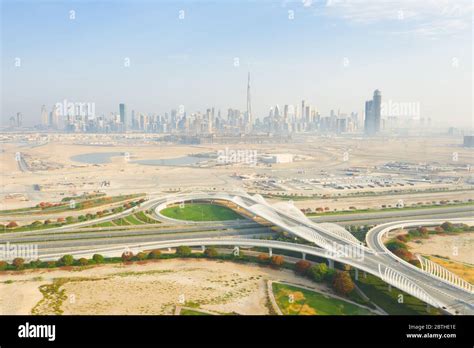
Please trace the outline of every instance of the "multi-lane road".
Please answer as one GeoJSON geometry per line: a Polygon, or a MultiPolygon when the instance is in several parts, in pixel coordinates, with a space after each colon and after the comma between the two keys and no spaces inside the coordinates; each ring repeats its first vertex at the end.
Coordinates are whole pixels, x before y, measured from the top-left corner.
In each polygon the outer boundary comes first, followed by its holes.
{"type": "MultiPolygon", "coordinates": [[[[138,209],[147,209],[154,208],[157,212],[166,205],[188,200],[224,200],[252,217],[265,220],[291,234],[314,243],[317,247],[300,244],[258,240],[254,237],[271,234],[271,229],[251,221],[211,223],[188,223],[168,221],[155,227],[137,227],[125,230],[89,227],[101,222],[113,220],[131,214],[131,210],[94,220],[41,231],[3,234],[0,243],[37,243],[44,258],[53,258],[65,253],[72,253],[77,256],[90,254],[99,251],[110,254],[121,254],[125,245],[129,247],[156,248],[183,245],[201,246],[208,245],[234,245],[261,246],[295,251],[319,256],[345,263],[383,278],[387,282],[437,307],[441,307],[449,313],[474,314],[473,294],[451,284],[444,282],[421,270],[401,262],[381,245],[379,236],[390,228],[389,219],[411,218],[417,220],[421,214],[442,215],[442,220],[452,219],[461,215],[460,222],[472,221],[472,209],[468,206],[431,209],[409,210],[397,212],[386,212],[327,216],[323,218],[308,219],[294,206],[282,203],[270,205],[259,195],[251,196],[244,193],[188,193],[150,199],[138,209]],[[329,225],[318,223],[333,221],[353,224],[357,221],[375,225],[380,221],[386,223],[373,229],[367,234],[367,247],[358,242],[344,229],[331,229],[329,225]]],[[[409,223],[417,225],[420,221],[413,221],[409,223]]],[[[436,220],[432,217],[426,223],[436,220]]]]}
{"type": "Polygon", "coordinates": [[[411,220],[431,218],[441,219],[462,218],[469,218],[474,216],[474,206],[470,205],[460,205],[456,206],[429,208],[404,209],[364,213],[343,213],[331,215],[324,215],[316,217],[311,217],[311,220],[315,222],[333,222],[342,225],[374,225],[388,222],[404,220],[411,220]]]}

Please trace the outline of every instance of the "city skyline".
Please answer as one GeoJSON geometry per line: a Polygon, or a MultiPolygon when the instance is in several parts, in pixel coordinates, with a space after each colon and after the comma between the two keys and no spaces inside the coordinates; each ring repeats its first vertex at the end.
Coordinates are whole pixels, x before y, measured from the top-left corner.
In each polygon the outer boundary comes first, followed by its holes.
{"type": "Polygon", "coordinates": [[[423,117],[443,126],[471,127],[471,53],[465,49],[467,41],[471,45],[470,21],[466,21],[466,13],[473,12],[469,2],[460,1],[455,7],[444,1],[436,5],[414,2],[401,5],[370,5],[382,18],[360,18],[352,2],[281,2],[235,4],[199,3],[185,2],[174,4],[165,2],[159,4],[122,2],[113,7],[101,2],[84,4],[42,3],[33,17],[28,10],[37,6],[34,2],[17,3],[5,1],[2,10],[4,39],[14,34],[17,40],[5,40],[2,56],[2,125],[18,112],[23,114],[23,125],[35,125],[42,104],[52,105],[63,100],[95,103],[97,114],[107,114],[125,99],[129,108],[146,113],[163,113],[183,104],[189,110],[204,112],[210,106],[223,110],[230,108],[245,110],[245,81],[249,70],[252,74],[252,117],[261,120],[273,105],[297,104],[302,99],[312,102],[324,116],[336,109],[363,114],[365,97],[376,88],[382,89],[393,103],[418,103],[423,117]]]}
{"type": "MultiPolygon", "coordinates": [[[[99,115],[95,114],[95,103],[72,102],[65,100],[52,106],[51,113],[47,111],[46,104],[41,106],[40,122],[33,127],[41,131],[53,131],[105,133],[123,133],[129,131],[140,131],[152,133],[179,133],[197,136],[215,134],[238,135],[262,132],[284,135],[307,132],[311,133],[360,134],[371,136],[393,132],[403,132],[420,127],[430,130],[433,126],[431,117],[425,118],[420,114],[420,105],[416,103],[395,103],[382,101],[381,91],[376,89],[372,100],[366,101],[364,114],[360,115],[356,112],[347,113],[339,109],[331,109],[328,115],[321,114],[316,106],[302,99],[300,108],[297,104],[284,104],[283,109],[277,104],[271,107],[267,116],[255,120],[252,115],[250,92],[250,71],[247,82],[247,106],[245,111],[231,108],[224,110],[217,109],[213,106],[208,108],[204,112],[187,110],[181,105],[162,114],[156,113],[145,113],[132,109],[129,118],[126,103],[118,104],[118,113],[111,111],[108,116],[104,114],[99,115]]],[[[11,131],[23,127],[21,113],[17,112],[16,116],[9,117],[11,131]]],[[[449,127],[449,132],[457,132],[456,127],[449,127]]]]}
{"type": "Polygon", "coordinates": [[[0,0],[0,92],[1,185],[0,196],[0,295],[0,318],[6,321],[5,343],[49,342],[106,344],[144,341],[194,343],[210,328],[187,324],[186,316],[205,316],[218,334],[205,341],[244,343],[269,331],[268,342],[354,344],[405,342],[437,343],[452,346],[473,341],[465,319],[474,314],[474,127],[472,109],[472,24],[474,0],[0,0]],[[185,338],[157,334],[157,328],[177,327],[188,334],[185,338]],[[246,325],[245,316],[261,317],[270,326],[246,325]],[[233,339],[233,332],[243,327],[255,332],[233,339]],[[78,327],[87,328],[90,334],[75,336],[78,327]],[[324,333],[314,336],[314,326],[324,333]]]}

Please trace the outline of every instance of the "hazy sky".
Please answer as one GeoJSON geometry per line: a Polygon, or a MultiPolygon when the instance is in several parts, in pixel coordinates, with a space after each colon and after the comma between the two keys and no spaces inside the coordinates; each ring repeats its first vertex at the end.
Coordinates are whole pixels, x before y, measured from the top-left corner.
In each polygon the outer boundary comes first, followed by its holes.
{"type": "Polygon", "coordinates": [[[182,104],[187,112],[202,111],[211,106],[225,110],[230,107],[245,110],[247,70],[252,74],[252,103],[255,116],[267,116],[270,106],[299,103],[303,99],[316,106],[322,115],[327,115],[331,109],[362,113],[365,100],[369,99],[376,88],[382,91],[383,100],[398,103],[419,103],[422,117],[429,117],[445,125],[472,126],[472,1],[436,0],[386,1],[382,0],[264,1],[16,1],[3,0],[1,13],[2,103],[1,111],[3,123],[18,111],[22,112],[27,125],[39,124],[41,105],[46,104],[49,111],[55,103],[65,100],[75,102],[95,102],[96,114],[118,112],[118,103],[125,102],[128,108],[143,112],[163,113],[182,104]],[[128,58],[131,66],[123,66],[128,58]],[[70,19],[73,10],[76,18],[70,19]]]}

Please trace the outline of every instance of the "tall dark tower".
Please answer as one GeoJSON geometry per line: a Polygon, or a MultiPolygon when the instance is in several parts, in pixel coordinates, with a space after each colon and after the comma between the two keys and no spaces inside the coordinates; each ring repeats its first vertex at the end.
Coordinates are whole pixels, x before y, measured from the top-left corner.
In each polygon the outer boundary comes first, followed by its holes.
{"type": "Polygon", "coordinates": [[[127,129],[127,120],[128,122],[126,115],[126,105],[122,103],[118,105],[120,106],[119,107],[120,121],[122,125],[124,131],[125,130],[127,129]]]}
{"type": "Polygon", "coordinates": [[[251,103],[250,84],[250,71],[248,74],[247,97],[247,125],[250,129],[252,126],[252,120],[251,103]]]}
{"type": "Polygon", "coordinates": [[[381,107],[381,93],[379,90],[375,90],[373,96],[373,100],[366,101],[365,108],[365,135],[372,136],[380,132],[381,107]]]}
{"type": "Polygon", "coordinates": [[[374,129],[375,133],[381,132],[380,131],[381,110],[381,101],[382,95],[381,97],[381,93],[378,89],[374,91],[373,100],[373,107],[374,125],[374,129]]]}

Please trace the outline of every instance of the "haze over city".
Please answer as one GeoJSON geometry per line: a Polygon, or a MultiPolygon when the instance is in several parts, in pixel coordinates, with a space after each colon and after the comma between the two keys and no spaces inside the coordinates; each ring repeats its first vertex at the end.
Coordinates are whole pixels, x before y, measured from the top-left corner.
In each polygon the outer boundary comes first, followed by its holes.
{"type": "Polygon", "coordinates": [[[144,341],[216,345],[278,342],[292,348],[298,343],[360,345],[407,342],[447,347],[472,342],[472,320],[474,313],[474,131],[472,113],[472,0],[305,0],[291,1],[235,0],[75,0],[33,1],[1,0],[0,243],[0,328],[0,346],[50,343],[82,345],[135,344],[144,341]]]}
{"type": "Polygon", "coordinates": [[[472,54],[470,49],[472,5],[470,1],[437,1],[375,2],[367,1],[224,2],[157,2],[144,1],[102,2],[26,2],[4,1],[2,5],[2,124],[7,126],[9,118],[20,112],[25,126],[40,124],[41,105],[51,106],[64,100],[95,103],[96,115],[118,112],[118,103],[126,103],[128,109],[140,112],[162,114],[183,105],[187,112],[203,112],[212,107],[224,111],[231,107],[245,111],[247,72],[252,74],[252,109],[255,120],[267,116],[270,108],[286,104],[299,105],[305,99],[323,116],[328,116],[332,110],[363,115],[365,102],[377,88],[382,91],[384,100],[399,103],[418,103],[421,116],[441,126],[472,127],[472,54]]]}

